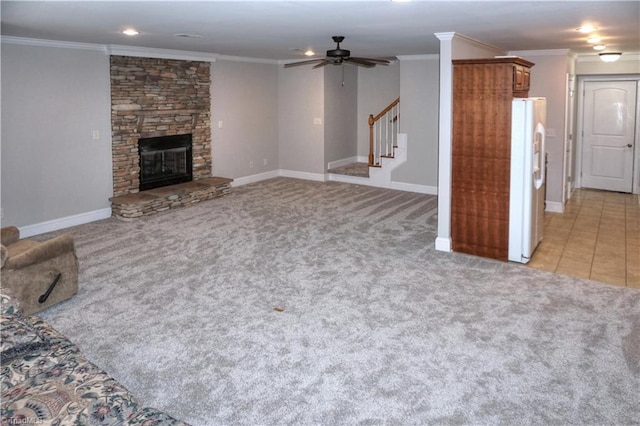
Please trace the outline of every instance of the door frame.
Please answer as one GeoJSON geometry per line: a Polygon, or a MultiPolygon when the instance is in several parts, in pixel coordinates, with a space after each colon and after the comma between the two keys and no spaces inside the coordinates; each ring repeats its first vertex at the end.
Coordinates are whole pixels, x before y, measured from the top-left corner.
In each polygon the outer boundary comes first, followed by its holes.
{"type": "Polygon", "coordinates": [[[640,149],[638,145],[640,133],[640,75],[633,74],[631,75],[594,75],[578,76],[577,118],[575,135],[576,143],[575,188],[582,188],[582,165],[583,135],[584,125],[583,121],[585,90],[585,82],[603,82],[636,81],[635,129],[633,153],[634,153],[633,161],[632,194],[640,194],[640,149]]]}
{"type": "Polygon", "coordinates": [[[576,123],[575,119],[576,109],[576,74],[566,73],[566,80],[565,94],[567,97],[565,105],[565,127],[564,144],[565,154],[563,169],[563,179],[564,183],[562,201],[564,206],[571,197],[575,185],[575,170],[574,159],[576,147],[575,144],[576,123]]]}

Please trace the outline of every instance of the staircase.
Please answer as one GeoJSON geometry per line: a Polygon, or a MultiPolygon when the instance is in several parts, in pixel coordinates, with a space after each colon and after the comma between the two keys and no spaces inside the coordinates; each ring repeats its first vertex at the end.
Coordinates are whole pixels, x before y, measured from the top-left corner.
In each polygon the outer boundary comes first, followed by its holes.
{"type": "Polygon", "coordinates": [[[399,106],[400,98],[397,98],[376,116],[370,115],[368,120],[369,128],[369,148],[368,165],[371,167],[382,167],[381,162],[383,158],[395,158],[395,150],[398,146],[399,116],[399,106]]]}
{"type": "Polygon", "coordinates": [[[369,148],[368,163],[362,163],[352,164],[338,168],[329,170],[329,180],[387,188],[392,188],[391,171],[407,160],[407,135],[399,133],[400,127],[400,99],[397,98],[375,116],[371,114],[368,119],[369,129],[369,148]],[[363,168],[368,168],[368,178],[365,173],[361,173],[363,168]]]}

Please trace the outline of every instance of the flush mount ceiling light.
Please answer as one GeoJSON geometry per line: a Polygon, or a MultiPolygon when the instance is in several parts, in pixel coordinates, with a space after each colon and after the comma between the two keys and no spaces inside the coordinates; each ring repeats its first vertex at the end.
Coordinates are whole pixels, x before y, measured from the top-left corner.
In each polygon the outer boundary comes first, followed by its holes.
{"type": "Polygon", "coordinates": [[[314,56],[315,54],[315,52],[313,50],[309,49],[304,52],[304,55],[309,56],[314,56]]]}
{"type": "Polygon", "coordinates": [[[130,36],[134,36],[139,34],[140,33],[136,30],[132,28],[128,28],[121,32],[124,34],[130,36]]]}
{"type": "Polygon", "coordinates": [[[591,44],[595,44],[600,42],[601,41],[602,41],[601,37],[597,36],[593,36],[589,38],[587,38],[587,42],[591,44]]]}
{"type": "Polygon", "coordinates": [[[599,55],[601,60],[605,62],[614,62],[618,60],[622,54],[621,52],[607,52],[605,53],[600,53],[599,55]]]}
{"type": "Polygon", "coordinates": [[[606,45],[602,44],[598,45],[594,45],[593,48],[593,49],[598,51],[606,49],[606,45]]]}
{"type": "Polygon", "coordinates": [[[586,34],[594,32],[597,28],[590,24],[585,24],[576,29],[578,31],[582,33],[586,34]]]}

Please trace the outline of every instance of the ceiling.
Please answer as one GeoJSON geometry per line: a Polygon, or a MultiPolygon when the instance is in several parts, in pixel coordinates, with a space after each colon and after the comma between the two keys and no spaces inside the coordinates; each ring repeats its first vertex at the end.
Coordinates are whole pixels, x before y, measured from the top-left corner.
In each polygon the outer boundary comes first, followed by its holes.
{"type": "Polygon", "coordinates": [[[389,56],[435,54],[439,52],[439,42],[434,32],[457,32],[508,51],[525,50],[569,49],[579,55],[596,55],[584,36],[575,29],[583,23],[594,24],[607,47],[607,51],[640,52],[640,1],[435,1],[417,0],[407,3],[392,2],[388,0],[358,1],[108,1],[1,1],[1,32],[3,36],[11,36],[85,43],[194,51],[230,56],[276,60],[305,59],[303,51],[310,47],[323,56],[325,50],[335,48],[330,36],[343,34],[346,38],[341,47],[351,50],[353,56],[389,56]],[[141,33],[133,38],[120,33],[128,27],[133,27],[141,33]],[[199,38],[179,37],[174,34],[192,34],[199,38]]]}

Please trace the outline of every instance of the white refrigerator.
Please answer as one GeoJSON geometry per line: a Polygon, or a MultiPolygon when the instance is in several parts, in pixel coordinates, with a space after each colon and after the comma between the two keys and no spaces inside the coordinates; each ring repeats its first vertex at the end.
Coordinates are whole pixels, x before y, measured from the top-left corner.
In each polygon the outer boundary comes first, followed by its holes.
{"type": "Polygon", "coordinates": [[[515,262],[528,263],[543,237],[545,193],[545,144],[546,98],[519,98],[513,100],[512,109],[511,154],[509,228],[509,242],[508,259],[515,262]]]}

